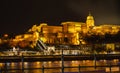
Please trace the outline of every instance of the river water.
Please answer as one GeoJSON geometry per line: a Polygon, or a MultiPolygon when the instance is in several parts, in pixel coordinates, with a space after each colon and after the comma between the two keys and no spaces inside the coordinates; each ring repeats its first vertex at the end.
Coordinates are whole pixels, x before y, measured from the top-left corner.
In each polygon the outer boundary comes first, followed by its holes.
{"type": "Polygon", "coordinates": [[[96,67],[96,68],[93,66],[105,66],[114,65],[118,65],[119,61],[118,59],[113,59],[115,60],[101,60],[97,61],[89,60],[73,61],[63,61],[65,62],[57,61],[50,61],[38,62],[40,61],[36,62],[23,62],[25,63],[19,62],[12,62],[4,63],[0,63],[0,67],[3,69],[5,69],[0,73],[59,73],[63,71],[67,73],[74,72],[76,73],[80,71],[82,72],[83,71],[92,71],[97,70],[95,71],[100,70],[102,70],[106,72],[109,72],[110,70],[113,71],[119,71],[119,67],[111,67],[113,68],[107,67],[96,67]],[[63,69],[60,67],[64,66],[65,68],[63,69]],[[76,67],[74,68],[66,68],[68,67],[76,67]],[[90,66],[88,67],[81,67],[83,66],[90,66]],[[92,66],[94,67],[89,67],[92,66]],[[17,70],[14,70],[15,69],[17,70]]]}

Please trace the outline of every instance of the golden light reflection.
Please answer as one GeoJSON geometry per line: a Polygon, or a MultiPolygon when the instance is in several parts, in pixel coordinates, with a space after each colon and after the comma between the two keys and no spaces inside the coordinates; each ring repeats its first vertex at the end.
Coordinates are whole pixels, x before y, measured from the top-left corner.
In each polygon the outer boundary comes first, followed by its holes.
{"type": "Polygon", "coordinates": [[[34,67],[37,68],[41,67],[41,65],[42,63],[38,61],[36,63],[35,61],[34,67]]]}
{"type": "Polygon", "coordinates": [[[28,62],[24,62],[25,65],[28,65],[28,62]]]}
{"type": "Polygon", "coordinates": [[[14,61],[13,63],[12,61],[11,66],[13,66],[14,68],[15,64],[14,61]]]}
{"type": "Polygon", "coordinates": [[[0,67],[3,67],[5,65],[2,63],[0,63],[0,67]]]}
{"type": "Polygon", "coordinates": [[[38,65],[42,64],[38,61],[38,62],[35,63],[38,65]]]}
{"type": "Polygon", "coordinates": [[[118,63],[119,61],[119,59],[114,59],[113,62],[118,63]]]}
{"type": "Polygon", "coordinates": [[[81,62],[85,63],[87,61],[84,60],[81,62]]]}
{"type": "Polygon", "coordinates": [[[47,63],[51,64],[53,62],[50,61],[47,63]]]}

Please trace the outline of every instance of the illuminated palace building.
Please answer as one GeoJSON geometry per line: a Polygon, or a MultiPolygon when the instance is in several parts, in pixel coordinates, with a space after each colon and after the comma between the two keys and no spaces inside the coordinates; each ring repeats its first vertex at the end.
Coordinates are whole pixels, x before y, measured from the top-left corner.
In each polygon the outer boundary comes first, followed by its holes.
{"type": "MultiPolygon", "coordinates": [[[[84,38],[85,35],[97,34],[101,35],[105,35],[107,33],[114,34],[118,33],[119,29],[120,31],[120,26],[111,24],[104,24],[97,26],[95,26],[94,19],[94,18],[89,12],[89,15],[87,17],[86,22],[62,22],[61,25],[57,26],[50,26],[45,23],[43,23],[39,25],[36,24],[32,26],[32,28],[28,30],[28,32],[32,32],[34,34],[30,35],[32,34],[25,33],[27,34],[24,34],[22,38],[30,38],[32,36],[34,40],[35,39],[37,40],[40,39],[45,43],[48,44],[66,44],[73,45],[86,44],[86,42],[81,38],[84,38]]],[[[21,35],[17,35],[19,36],[16,36],[14,40],[17,39],[15,40],[19,40],[21,35]]],[[[31,39],[27,39],[29,40],[31,39]]]]}
{"type": "MultiPolygon", "coordinates": [[[[80,44],[80,40],[79,42],[80,36],[82,39],[82,35],[84,35],[91,32],[91,34],[94,33],[103,35],[108,32],[112,34],[113,34],[117,33],[120,29],[120,26],[116,25],[106,24],[98,26],[95,26],[94,21],[94,17],[90,14],[87,16],[86,23],[82,22],[62,22],[60,26],[49,26],[45,23],[40,24],[39,26],[35,25],[33,25],[33,27],[28,31],[31,32],[37,32],[35,31],[39,32],[40,39],[44,42],[46,43],[53,44],[71,44],[76,45],[80,44]]],[[[83,44],[86,42],[82,41],[83,44]]]]}
{"type": "MultiPolygon", "coordinates": [[[[93,28],[94,26],[94,18],[90,13],[89,16],[87,18],[86,23],[80,22],[62,22],[61,25],[57,26],[49,26],[45,23],[40,24],[39,26],[33,25],[33,27],[28,31],[31,32],[38,31],[39,33],[40,38],[43,42],[51,44],[66,44],[79,45],[80,41],[79,43],[79,38],[83,36],[79,33],[85,34],[89,33],[88,32],[91,28],[95,30],[96,30],[98,29],[95,29],[99,27],[93,28]]],[[[82,41],[83,44],[86,42],[82,41]]]]}

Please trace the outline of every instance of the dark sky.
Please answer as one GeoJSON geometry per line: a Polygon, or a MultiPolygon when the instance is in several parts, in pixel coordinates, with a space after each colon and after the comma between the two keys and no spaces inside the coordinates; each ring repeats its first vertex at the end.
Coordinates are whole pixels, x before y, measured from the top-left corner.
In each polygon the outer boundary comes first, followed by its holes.
{"type": "Polygon", "coordinates": [[[95,24],[97,25],[106,23],[115,24],[120,24],[120,7],[119,9],[120,0],[1,0],[0,3],[0,34],[6,33],[11,34],[17,34],[24,33],[35,24],[39,24],[44,22],[47,23],[49,24],[47,25],[60,25],[61,22],[66,21],[76,21],[85,22],[87,16],[89,12],[90,11],[95,18],[95,24]]]}

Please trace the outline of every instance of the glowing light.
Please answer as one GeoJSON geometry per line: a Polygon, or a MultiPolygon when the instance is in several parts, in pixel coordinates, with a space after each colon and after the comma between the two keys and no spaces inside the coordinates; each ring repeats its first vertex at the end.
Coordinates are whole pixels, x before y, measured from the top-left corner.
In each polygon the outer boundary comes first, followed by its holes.
{"type": "Polygon", "coordinates": [[[11,66],[15,66],[15,62],[14,64],[12,61],[11,66]]]}
{"type": "Polygon", "coordinates": [[[36,62],[37,65],[41,64],[39,63],[41,62],[36,62]]]}
{"type": "Polygon", "coordinates": [[[47,62],[51,64],[52,62],[51,61],[47,62]]]}
{"type": "Polygon", "coordinates": [[[4,37],[8,37],[8,34],[4,34],[4,37]]]}
{"type": "Polygon", "coordinates": [[[29,64],[27,63],[29,62],[24,62],[25,65],[29,64]]]}
{"type": "Polygon", "coordinates": [[[3,67],[4,66],[3,63],[0,63],[0,67],[3,67]]]}

